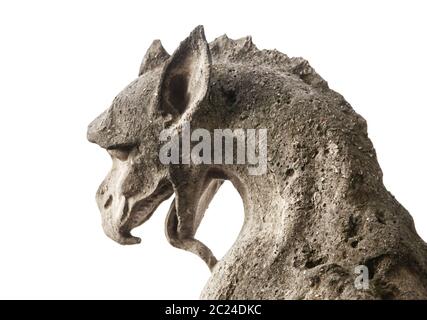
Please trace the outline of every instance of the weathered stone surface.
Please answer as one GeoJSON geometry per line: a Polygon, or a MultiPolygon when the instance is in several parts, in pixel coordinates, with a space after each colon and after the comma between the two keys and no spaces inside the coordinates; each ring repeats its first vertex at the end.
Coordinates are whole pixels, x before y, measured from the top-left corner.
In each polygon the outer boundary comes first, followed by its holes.
{"type": "Polygon", "coordinates": [[[113,160],[113,168],[98,190],[97,200],[102,216],[104,230],[108,236],[122,244],[138,243],[139,239],[131,235],[130,231],[147,220],[162,201],[175,194],[166,223],[166,236],[172,245],[199,255],[212,270],[212,275],[200,297],[218,299],[400,299],[427,298],[427,245],[417,234],[411,216],[385,188],[374,148],[368,137],[366,121],[353,110],[341,95],[328,88],[327,84],[304,59],[288,57],[278,51],[258,50],[249,37],[233,41],[223,36],[207,44],[202,27],[197,27],[170,58],[158,41],[154,42],[145,57],[138,77],[116,97],[111,107],[89,125],[87,139],[108,150],[113,160]],[[265,175],[250,175],[243,165],[164,165],[159,162],[160,133],[163,128],[180,128],[184,121],[190,121],[192,128],[268,128],[268,169],[265,175]],[[210,249],[193,237],[209,203],[224,179],[231,180],[243,199],[245,211],[245,222],[236,242],[223,259],[217,262],[210,249]],[[354,268],[359,265],[367,265],[370,278],[368,290],[357,290],[354,285],[354,268]]]}

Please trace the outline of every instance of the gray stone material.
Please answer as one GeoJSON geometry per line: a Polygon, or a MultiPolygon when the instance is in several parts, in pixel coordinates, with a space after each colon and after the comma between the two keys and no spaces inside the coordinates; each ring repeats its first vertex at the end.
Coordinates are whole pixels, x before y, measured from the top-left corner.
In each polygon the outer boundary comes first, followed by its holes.
{"type": "Polygon", "coordinates": [[[258,50],[249,36],[235,41],[222,36],[207,44],[203,28],[198,26],[170,57],[158,40],[154,41],[143,60],[138,77],[115,98],[111,106],[88,126],[88,140],[107,150],[113,159],[113,168],[99,188],[96,198],[102,217],[103,228],[109,237],[122,244],[138,244],[140,239],[131,235],[131,230],[145,222],[162,202],[175,194],[166,222],[166,237],[172,245],[199,255],[213,272],[201,295],[202,299],[427,299],[427,245],[417,234],[411,216],[385,188],[374,148],[368,136],[366,121],[356,113],[343,97],[330,87],[303,58],[291,58],[275,50],[258,50]],[[267,172],[262,175],[250,175],[243,165],[164,165],[159,161],[160,133],[164,128],[180,128],[186,120],[194,128],[205,128],[211,131],[216,128],[268,128],[268,153],[267,172]],[[244,204],[245,221],[237,240],[222,260],[218,261],[208,247],[194,237],[207,207],[224,180],[230,180],[241,195],[244,204]],[[357,275],[354,271],[357,265],[365,265],[369,271],[369,290],[357,289],[354,284],[357,275]]]}

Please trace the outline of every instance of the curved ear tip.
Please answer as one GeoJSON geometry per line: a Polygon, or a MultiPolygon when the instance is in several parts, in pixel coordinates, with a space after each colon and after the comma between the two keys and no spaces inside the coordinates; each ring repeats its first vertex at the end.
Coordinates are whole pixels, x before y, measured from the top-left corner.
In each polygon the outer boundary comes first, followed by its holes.
{"type": "Polygon", "coordinates": [[[149,48],[151,50],[157,49],[158,50],[165,51],[166,53],[166,50],[164,48],[160,39],[154,39],[152,43],[149,48]]]}
{"type": "Polygon", "coordinates": [[[155,68],[159,66],[169,58],[169,54],[167,52],[164,48],[160,40],[156,38],[152,43],[148,49],[144,57],[139,70],[138,76],[140,76],[147,71],[155,68]]]}
{"type": "Polygon", "coordinates": [[[197,34],[203,36],[201,37],[205,37],[204,30],[204,26],[202,25],[198,25],[192,32],[192,34],[197,34]]]}
{"type": "Polygon", "coordinates": [[[195,30],[202,32],[204,31],[204,26],[203,25],[199,25],[197,26],[196,26],[194,30],[197,31],[195,30]]]}

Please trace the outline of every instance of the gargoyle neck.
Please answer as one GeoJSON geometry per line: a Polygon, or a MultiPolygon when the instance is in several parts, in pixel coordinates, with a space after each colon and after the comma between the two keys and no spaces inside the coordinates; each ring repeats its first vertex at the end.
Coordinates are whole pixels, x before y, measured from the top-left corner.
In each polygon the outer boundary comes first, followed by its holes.
{"type": "Polygon", "coordinates": [[[229,180],[238,191],[244,204],[245,223],[255,223],[261,226],[263,223],[275,223],[280,215],[285,205],[286,201],[280,194],[280,189],[276,184],[274,175],[269,174],[257,176],[252,176],[241,172],[244,170],[221,170],[221,173],[218,173],[218,178],[229,180]]]}

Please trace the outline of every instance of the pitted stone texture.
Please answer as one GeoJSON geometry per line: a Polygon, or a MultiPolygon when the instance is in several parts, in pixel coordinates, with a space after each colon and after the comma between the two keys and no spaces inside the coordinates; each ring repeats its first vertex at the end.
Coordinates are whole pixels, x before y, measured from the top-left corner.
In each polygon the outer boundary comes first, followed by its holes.
{"type": "Polygon", "coordinates": [[[132,236],[129,231],[147,220],[162,201],[175,194],[166,222],[166,236],[173,246],[198,254],[212,270],[212,275],[200,296],[205,299],[402,299],[427,298],[427,245],[417,234],[411,216],[385,188],[374,148],[368,137],[366,121],[353,110],[341,95],[330,89],[327,84],[304,59],[288,57],[278,51],[258,50],[249,36],[235,41],[223,36],[207,44],[202,27],[197,27],[172,55],[167,54],[159,41],[155,41],[146,54],[137,79],[117,96],[112,106],[89,126],[88,139],[108,150],[113,159],[113,169],[98,190],[97,200],[103,219],[103,227],[108,236],[123,244],[139,243],[139,239],[132,236]],[[164,165],[159,162],[160,133],[163,128],[175,128],[179,131],[186,120],[194,128],[204,128],[212,132],[217,128],[266,128],[268,132],[268,166],[266,175],[250,176],[245,165],[164,165]],[[210,250],[194,236],[208,206],[224,179],[230,179],[241,195],[245,210],[245,223],[236,241],[223,259],[218,262],[210,250]],[[355,269],[359,265],[367,265],[370,277],[368,290],[359,290],[354,287],[355,269]]]}

